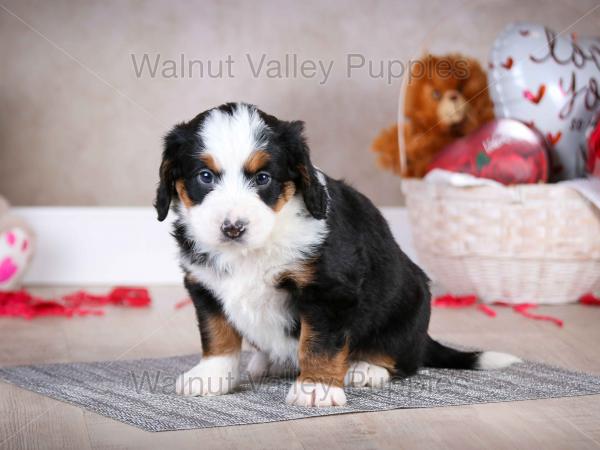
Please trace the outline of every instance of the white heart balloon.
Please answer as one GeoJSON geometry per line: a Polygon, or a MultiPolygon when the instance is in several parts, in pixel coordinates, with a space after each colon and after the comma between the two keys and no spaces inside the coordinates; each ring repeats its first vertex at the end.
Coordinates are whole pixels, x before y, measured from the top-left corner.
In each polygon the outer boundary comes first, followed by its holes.
{"type": "Polygon", "coordinates": [[[566,35],[556,33],[543,25],[525,22],[517,22],[509,24],[497,38],[492,48],[489,75],[490,90],[497,116],[520,120],[542,132],[549,144],[555,181],[585,176],[586,158],[585,131],[596,111],[600,109],[600,37],[590,38],[579,37],[572,33],[566,35]]]}

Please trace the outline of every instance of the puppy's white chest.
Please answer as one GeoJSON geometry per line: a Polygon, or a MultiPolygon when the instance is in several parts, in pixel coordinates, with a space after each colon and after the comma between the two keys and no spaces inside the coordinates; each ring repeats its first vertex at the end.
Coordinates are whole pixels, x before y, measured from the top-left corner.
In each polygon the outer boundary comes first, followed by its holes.
{"type": "Polygon", "coordinates": [[[274,280],[280,270],[277,265],[267,264],[254,260],[248,260],[236,265],[229,274],[218,274],[211,267],[193,266],[189,268],[195,277],[216,295],[222,303],[227,317],[246,339],[263,351],[268,353],[273,361],[297,361],[298,340],[288,335],[294,324],[294,318],[290,306],[290,299],[287,291],[275,288],[274,280]]]}

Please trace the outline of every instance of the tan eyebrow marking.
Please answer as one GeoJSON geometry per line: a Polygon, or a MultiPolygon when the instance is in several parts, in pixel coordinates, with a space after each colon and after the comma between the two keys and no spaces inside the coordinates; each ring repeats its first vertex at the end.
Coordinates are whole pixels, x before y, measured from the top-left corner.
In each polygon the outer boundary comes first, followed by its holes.
{"type": "Polygon", "coordinates": [[[220,167],[216,162],[212,155],[211,155],[207,153],[202,153],[199,157],[200,160],[212,171],[216,173],[220,172],[221,171],[220,167]]]}
{"type": "Polygon", "coordinates": [[[256,150],[249,156],[244,165],[244,171],[248,173],[255,173],[266,166],[270,159],[269,153],[264,150],[256,150]]]}

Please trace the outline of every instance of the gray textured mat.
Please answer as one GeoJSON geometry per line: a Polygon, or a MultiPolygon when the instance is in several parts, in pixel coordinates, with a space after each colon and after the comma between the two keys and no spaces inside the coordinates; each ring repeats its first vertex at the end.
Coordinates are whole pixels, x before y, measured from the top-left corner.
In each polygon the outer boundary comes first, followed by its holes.
{"type": "MultiPolygon", "coordinates": [[[[35,365],[0,368],[0,378],[23,388],[76,405],[94,412],[149,431],[163,431],[270,422],[334,414],[408,408],[418,408],[600,394],[600,376],[572,372],[537,363],[525,362],[500,371],[467,371],[427,369],[408,379],[396,380],[383,389],[346,388],[348,403],[346,407],[324,408],[319,409],[287,406],[284,401],[291,379],[273,379],[260,383],[252,383],[246,378],[236,393],[219,397],[191,398],[178,396],[173,393],[175,376],[199,362],[197,354],[170,358],[123,361],[35,365]]],[[[248,354],[244,354],[243,363],[247,362],[248,354]]]]}

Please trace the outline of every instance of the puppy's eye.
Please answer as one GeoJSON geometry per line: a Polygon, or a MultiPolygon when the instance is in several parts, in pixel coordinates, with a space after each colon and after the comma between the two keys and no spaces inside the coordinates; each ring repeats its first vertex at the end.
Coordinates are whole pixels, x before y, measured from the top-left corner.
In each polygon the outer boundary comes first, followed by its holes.
{"type": "Polygon", "coordinates": [[[255,180],[256,184],[260,186],[264,186],[268,184],[271,180],[271,175],[266,172],[260,172],[255,176],[255,180]]]}
{"type": "Polygon", "coordinates": [[[214,180],[214,174],[209,170],[203,170],[199,172],[198,178],[201,183],[208,184],[212,184],[214,180]]]}
{"type": "Polygon", "coordinates": [[[441,98],[441,94],[440,90],[437,89],[433,89],[432,94],[433,99],[435,100],[439,100],[441,98]]]}

